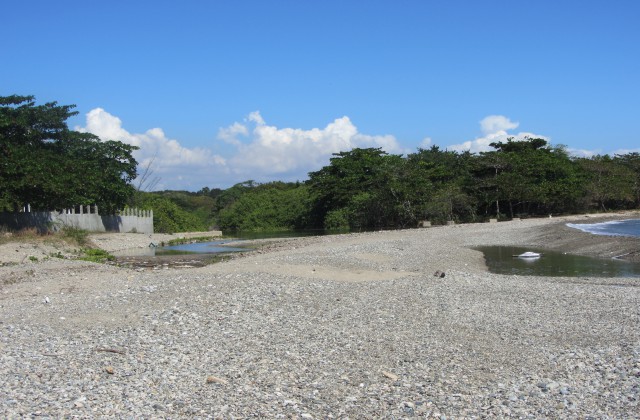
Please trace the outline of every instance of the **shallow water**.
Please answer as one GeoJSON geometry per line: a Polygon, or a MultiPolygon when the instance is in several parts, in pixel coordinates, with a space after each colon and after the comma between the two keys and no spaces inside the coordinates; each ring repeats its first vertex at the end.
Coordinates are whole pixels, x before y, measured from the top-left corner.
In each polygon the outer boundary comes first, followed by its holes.
{"type": "Polygon", "coordinates": [[[581,230],[585,232],[597,235],[618,236],[640,237],[640,219],[629,219],[627,220],[621,220],[598,223],[568,223],[567,226],[581,230]]]}
{"type": "Polygon", "coordinates": [[[573,255],[540,249],[502,246],[486,246],[474,248],[483,252],[490,272],[500,274],[528,275],[556,277],[554,276],[573,277],[640,277],[640,263],[634,263],[613,259],[604,259],[573,255]],[[535,259],[528,259],[513,257],[527,251],[542,253],[542,257],[535,259]]]}
{"type": "MultiPolygon", "coordinates": [[[[233,252],[249,251],[249,249],[236,246],[236,247],[223,245],[231,242],[227,240],[220,240],[218,241],[200,242],[161,247],[155,249],[155,255],[163,255],[194,254],[192,253],[201,254],[215,254],[233,252]]],[[[233,241],[234,244],[241,244],[241,241],[233,241]]]]}

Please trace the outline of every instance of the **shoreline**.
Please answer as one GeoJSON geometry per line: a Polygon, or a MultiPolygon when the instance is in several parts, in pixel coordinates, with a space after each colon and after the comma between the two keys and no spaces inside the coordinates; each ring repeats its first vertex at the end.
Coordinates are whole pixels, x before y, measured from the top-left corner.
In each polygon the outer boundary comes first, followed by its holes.
{"type": "Polygon", "coordinates": [[[239,258],[199,268],[138,271],[108,265],[57,259],[0,267],[0,414],[4,417],[194,417],[393,418],[410,417],[623,418],[637,411],[640,371],[640,280],[632,278],[573,278],[500,275],[487,272],[482,253],[471,248],[480,245],[544,245],[567,248],[576,253],[606,255],[631,248],[632,243],[586,239],[586,233],[563,225],[579,217],[431,227],[420,229],[309,237],[277,242],[239,258]]]}
{"type": "MultiPolygon", "coordinates": [[[[597,235],[567,226],[567,224],[579,222],[591,224],[630,219],[640,219],[640,212],[636,211],[609,214],[581,215],[564,216],[550,219],[542,218],[499,222],[499,224],[510,223],[526,223],[527,220],[532,221],[542,222],[540,237],[535,239],[530,243],[520,245],[535,246],[552,250],[598,258],[613,258],[631,262],[640,262],[640,247],[639,238],[619,236],[597,235]]],[[[312,241],[316,238],[334,235],[320,235],[318,236],[284,237],[245,240],[241,242],[257,247],[253,251],[228,254],[224,256],[232,259],[245,257],[257,252],[263,253],[277,249],[281,250],[296,246],[299,241],[312,241]]],[[[411,231],[415,229],[400,229],[401,230],[378,231],[383,232],[411,231]]],[[[230,242],[221,246],[233,246],[234,238],[227,238],[230,242]]],[[[355,232],[338,234],[336,235],[356,235],[362,233],[355,232]]],[[[483,225],[479,223],[470,223],[453,226],[483,225]]],[[[434,226],[429,228],[419,228],[416,230],[436,228],[445,226],[434,226]]],[[[187,256],[176,256],[178,262],[187,256]]],[[[201,255],[194,258],[202,260],[207,258],[201,255]]],[[[174,234],[170,239],[178,238],[180,234],[174,234]]],[[[168,260],[172,257],[163,257],[158,260],[168,260]]],[[[116,246],[118,251],[124,251],[121,247],[116,246]]],[[[110,245],[114,248],[113,244],[118,242],[113,240],[110,245]]],[[[215,253],[208,256],[215,257],[215,253]]],[[[204,236],[201,232],[198,236],[204,236]]],[[[99,244],[99,240],[93,242],[99,244]]]]}
{"type": "Polygon", "coordinates": [[[620,236],[598,235],[567,226],[567,223],[574,223],[578,222],[591,224],[630,219],[640,219],[640,212],[627,212],[614,215],[593,216],[581,218],[567,218],[557,225],[552,224],[544,228],[535,245],[545,246],[549,249],[598,258],[614,258],[632,262],[640,262],[640,238],[634,237],[620,236]]]}

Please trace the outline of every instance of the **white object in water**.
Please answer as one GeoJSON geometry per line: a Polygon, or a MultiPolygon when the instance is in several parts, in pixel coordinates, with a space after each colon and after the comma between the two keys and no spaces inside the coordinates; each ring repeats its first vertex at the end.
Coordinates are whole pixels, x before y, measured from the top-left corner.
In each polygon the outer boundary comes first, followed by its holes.
{"type": "Polygon", "coordinates": [[[518,255],[514,255],[514,257],[523,258],[527,258],[531,259],[534,258],[538,258],[543,254],[528,251],[518,255]]]}

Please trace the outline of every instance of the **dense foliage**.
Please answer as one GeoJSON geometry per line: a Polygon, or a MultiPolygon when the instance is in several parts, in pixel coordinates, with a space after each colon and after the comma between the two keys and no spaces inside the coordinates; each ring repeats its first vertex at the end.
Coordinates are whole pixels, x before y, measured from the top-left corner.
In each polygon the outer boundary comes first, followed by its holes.
{"type": "Polygon", "coordinates": [[[137,190],[131,202],[131,207],[153,210],[154,220],[154,231],[160,233],[169,233],[191,231],[206,231],[210,229],[212,223],[211,218],[215,200],[207,195],[180,191],[142,192],[137,190]]]}
{"type": "Polygon", "coordinates": [[[71,111],[74,105],[61,106],[54,102],[36,106],[34,96],[17,96],[0,97],[0,210],[14,211],[28,204],[35,209],[48,210],[68,208],[80,205],[98,205],[101,212],[110,213],[123,208],[134,192],[131,182],[135,177],[137,164],[132,155],[135,147],[116,141],[102,141],[94,135],[69,130],[66,121],[78,112],[71,111]]]}
{"type": "MultiPolygon", "coordinates": [[[[247,193],[247,183],[238,184],[226,191],[233,195],[239,189],[244,192],[237,195],[235,199],[219,210],[218,217],[218,225],[226,230],[236,230],[267,231],[302,228],[307,227],[306,215],[308,214],[309,197],[306,186],[298,184],[291,184],[279,182],[258,185],[251,183],[249,187],[251,192],[247,193]]],[[[226,192],[220,201],[228,198],[226,192]]]]}
{"type": "Polygon", "coordinates": [[[361,229],[414,227],[426,219],[433,223],[486,221],[490,218],[506,219],[570,213],[640,208],[640,154],[634,153],[611,157],[571,158],[563,147],[552,147],[544,139],[510,140],[492,144],[493,151],[476,154],[441,150],[436,146],[404,156],[390,155],[378,148],[356,149],[335,154],[327,166],[309,174],[309,180],[304,183],[274,182],[263,184],[248,180],[225,190],[204,188],[197,193],[175,192],[150,193],[145,205],[153,207],[157,226],[166,231],[186,230],[208,226],[225,230],[266,231],[289,229],[361,229]],[[185,211],[181,216],[177,209],[185,211]]]}

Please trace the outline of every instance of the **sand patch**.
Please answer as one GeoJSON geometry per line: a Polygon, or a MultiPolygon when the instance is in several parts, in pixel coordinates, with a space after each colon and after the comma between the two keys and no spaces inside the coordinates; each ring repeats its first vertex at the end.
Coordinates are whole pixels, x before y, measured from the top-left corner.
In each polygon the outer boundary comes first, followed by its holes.
{"type": "Polygon", "coordinates": [[[358,259],[367,261],[379,263],[385,263],[393,261],[393,259],[391,256],[375,253],[362,253],[358,254],[354,254],[353,257],[358,258],[358,259]]]}
{"type": "Polygon", "coordinates": [[[359,282],[386,281],[405,277],[418,275],[419,273],[403,271],[378,271],[362,269],[344,269],[332,267],[313,265],[281,264],[276,265],[266,264],[252,266],[243,266],[241,271],[248,272],[266,273],[283,276],[290,276],[303,278],[318,279],[342,282],[359,282]]]}

